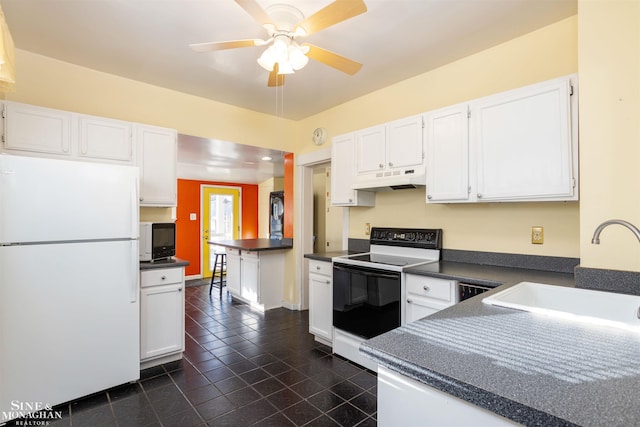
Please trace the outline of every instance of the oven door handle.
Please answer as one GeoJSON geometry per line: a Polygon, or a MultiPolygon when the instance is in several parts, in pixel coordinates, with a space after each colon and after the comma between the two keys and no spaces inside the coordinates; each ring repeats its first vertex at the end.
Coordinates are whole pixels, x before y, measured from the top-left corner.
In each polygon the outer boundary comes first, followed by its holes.
{"type": "Polygon", "coordinates": [[[361,274],[365,276],[372,277],[378,277],[392,279],[399,279],[399,273],[391,273],[377,272],[379,271],[374,272],[366,271],[362,269],[354,268],[343,267],[342,265],[336,265],[334,264],[333,268],[342,271],[361,274]]]}

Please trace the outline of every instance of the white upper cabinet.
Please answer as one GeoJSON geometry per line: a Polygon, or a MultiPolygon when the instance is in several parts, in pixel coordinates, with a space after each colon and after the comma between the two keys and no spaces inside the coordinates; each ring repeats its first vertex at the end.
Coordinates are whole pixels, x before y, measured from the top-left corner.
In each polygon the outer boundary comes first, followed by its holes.
{"type": "Polygon", "coordinates": [[[577,175],[574,171],[574,157],[577,151],[572,133],[571,80],[564,78],[550,81],[482,99],[472,104],[473,136],[476,145],[477,167],[477,200],[577,200],[576,181],[577,175]]]}
{"type": "Polygon", "coordinates": [[[351,133],[345,135],[337,136],[332,139],[332,168],[331,191],[331,204],[338,206],[373,206],[375,201],[375,193],[357,190],[351,188],[354,182],[355,168],[355,134],[351,133]]]}
{"type": "Polygon", "coordinates": [[[427,155],[427,202],[463,202],[469,200],[469,168],[468,105],[466,103],[431,112],[426,115],[425,136],[427,155]]]}
{"type": "Polygon", "coordinates": [[[423,125],[422,116],[413,116],[362,130],[356,132],[356,179],[355,188],[365,189],[408,184],[424,185],[424,166],[423,125]]]}
{"type": "Polygon", "coordinates": [[[387,135],[386,153],[387,167],[392,168],[421,167],[424,165],[423,126],[422,116],[413,116],[388,123],[386,127],[387,135]]]}
{"type": "Polygon", "coordinates": [[[577,114],[577,77],[572,75],[509,91],[439,110],[427,113],[425,134],[427,157],[427,203],[445,203],[507,201],[565,201],[578,200],[577,114]]]}
{"type": "Polygon", "coordinates": [[[3,146],[5,150],[15,150],[20,151],[24,154],[35,153],[58,156],[72,156],[72,113],[23,104],[5,102],[3,106],[3,146]]]}
{"type": "Polygon", "coordinates": [[[126,163],[133,163],[134,157],[133,130],[133,125],[127,122],[83,115],[78,115],[79,131],[79,151],[78,155],[83,158],[92,159],[96,159],[126,163]]]}
{"type": "Polygon", "coordinates": [[[176,206],[177,200],[177,173],[176,169],[177,155],[177,134],[176,130],[144,125],[136,125],[136,139],[138,150],[137,163],[140,170],[140,205],[145,206],[176,206]]]}
{"type": "Polygon", "coordinates": [[[356,153],[357,174],[359,175],[383,170],[386,166],[386,126],[377,126],[367,129],[361,130],[356,133],[356,153]]]}

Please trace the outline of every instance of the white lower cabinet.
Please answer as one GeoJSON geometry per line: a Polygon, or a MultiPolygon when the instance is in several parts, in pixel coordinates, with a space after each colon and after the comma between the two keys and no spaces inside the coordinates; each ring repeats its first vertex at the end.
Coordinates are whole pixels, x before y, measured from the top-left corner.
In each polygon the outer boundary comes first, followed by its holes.
{"type": "Polygon", "coordinates": [[[333,338],[333,327],[332,323],[333,305],[332,278],[332,266],[330,262],[313,260],[309,260],[309,332],[315,336],[316,340],[328,345],[331,345],[333,338]]]}
{"type": "Polygon", "coordinates": [[[239,295],[241,291],[240,284],[241,271],[240,254],[240,250],[236,249],[228,248],[226,251],[226,283],[228,291],[234,295],[239,295]]]}
{"type": "Polygon", "coordinates": [[[184,298],[184,268],[164,268],[145,270],[141,271],[140,326],[140,344],[141,370],[146,368],[182,358],[185,343],[184,338],[185,333],[184,320],[185,311],[184,298]]]}
{"type": "Polygon", "coordinates": [[[440,426],[480,427],[485,426],[508,426],[519,425],[513,421],[407,377],[379,365],[378,370],[378,397],[377,414],[378,426],[382,427],[401,426],[407,427],[440,426]]]}
{"type": "Polygon", "coordinates": [[[227,290],[235,297],[262,311],[274,308],[282,307],[284,296],[284,253],[280,250],[250,251],[227,248],[227,290]]]}
{"type": "Polygon", "coordinates": [[[406,294],[405,317],[406,323],[413,322],[450,306],[458,302],[457,285],[457,281],[436,278],[411,274],[406,274],[406,294]]]}

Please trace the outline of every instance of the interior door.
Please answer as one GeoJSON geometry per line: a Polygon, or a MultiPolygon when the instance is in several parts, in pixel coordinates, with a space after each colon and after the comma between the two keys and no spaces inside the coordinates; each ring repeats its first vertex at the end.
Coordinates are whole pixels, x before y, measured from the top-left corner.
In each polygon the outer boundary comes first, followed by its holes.
{"type": "Polygon", "coordinates": [[[216,252],[223,253],[225,248],[219,246],[211,245],[208,241],[234,240],[239,238],[241,225],[240,218],[241,207],[240,204],[240,197],[241,189],[236,187],[226,187],[202,186],[202,231],[201,235],[203,240],[202,264],[203,277],[207,278],[212,276],[213,265],[216,252]]]}

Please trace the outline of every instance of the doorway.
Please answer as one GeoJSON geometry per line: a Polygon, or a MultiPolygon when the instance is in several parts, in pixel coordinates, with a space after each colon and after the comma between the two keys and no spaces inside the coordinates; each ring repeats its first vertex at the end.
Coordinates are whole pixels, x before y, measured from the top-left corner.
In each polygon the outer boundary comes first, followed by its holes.
{"type": "Polygon", "coordinates": [[[241,226],[240,215],[241,209],[240,202],[241,188],[235,187],[210,186],[204,185],[201,188],[202,212],[201,235],[203,240],[202,261],[202,274],[203,278],[208,278],[212,276],[212,269],[216,253],[224,252],[224,248],[219,246],[209,244],[208,241],[231,240],[235,240],[239,238],[241,226]]]}

